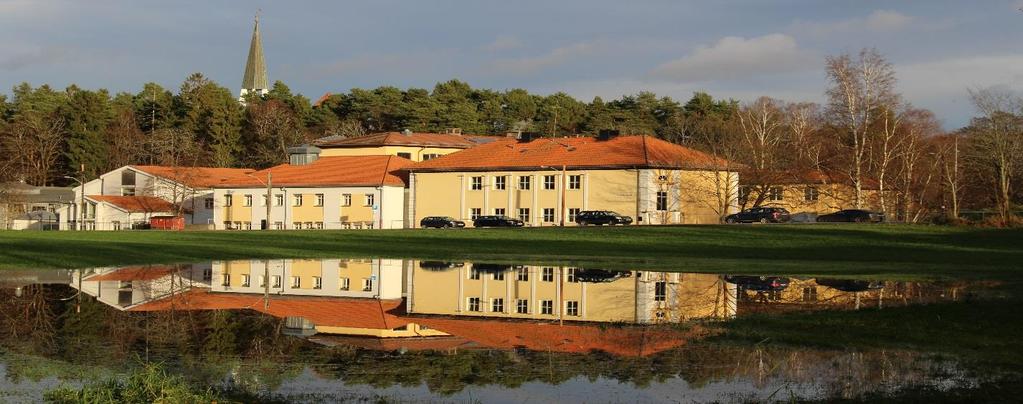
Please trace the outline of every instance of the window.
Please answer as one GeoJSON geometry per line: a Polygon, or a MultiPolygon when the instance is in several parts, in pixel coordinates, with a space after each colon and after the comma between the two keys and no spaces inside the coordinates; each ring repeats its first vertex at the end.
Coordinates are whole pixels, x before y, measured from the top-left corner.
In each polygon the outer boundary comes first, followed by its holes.
{"type": "Polygon", "coordinates": [[[480,278],[480,271],[474,268],[473,267],[468,274],[468,279],[473,280],[479,280],[480,278]]]}
{"type": "Polygon", "coordinates": [[[553,282],[554,278],[554,268],[552,267],[543,267],[542,270],[542,281],[547,282],[553,282]]]}
{"type": "Polygon", "coordinates": [[[314,227],[313,222],[305,222],[304,224],[304,228],[307,229],[313,229],[314,227]]]}
{"type": "Polygon", "coordinates": [[[408,152],[398,152],[396,156],[411,160],[412,155],[408,152]]]}
{"type": "Polygon", "coordinates": [[[251,207],[252,205],[252,195],[250,194],[246,194],[245,196],[244,194],[244,199],[243,206],[247,207],[251,207]]]}
{"type": "Polygon", "coordinates": [[[505,190],[506,188],[506,181],[507,177],[505,176],[496,176],[498,177],[494,177],[494,189],[497,190],[505,190]]]}
{"type": "Polygon", "coordinates": [[[374,206],[375,204],[375,195],[373,194],[365,194],[365,200],[366,202],[365,206],[374,206]]]}
{"type": "Polygon", "coordinates": [[[530,219],[530,209],[528,208],[519,208],[518,212],[519,220],[523,221],[525,223],[529,223],[530,219]]]}
{"type": "Polygon", "coordinates": [[[248,274],[244,274],[242,275],[242,279],[241,286],[244,287],[249,287],[250,285],[250,275],[248,274]]]}
{"type": "Polygon", "coordinates": [[[275,201],[274,205],[277,206],[283,206],[284,204],[284,195],[280,194],[275,194],[275,201]]]}
{"type": "Polygon", "coordinates": [[[522,299],[518,299],[517,301],[517,305],[516,312],[520,314],[528,314],[529,310],[528,309],[528,300],[522,299]]]}
{"type": "Polygon", "coordinates": [[[352,202],[352,195],[350,194],[343,194],[342,197],[342,206],[346,207],[351,206],[352,202]]]}
{"type": "Polygon", "coordinates": [[[225,194],[224,197],[224,206],[228,207],[232,206],[233,198],[234,197],[230,194],[225,194]]]}
{"type": "Polygon", "coordinates": [[[267,285],[266,281],[267,281],[266,277],[262,275],[261,274],[258,278],[259,282],[259,287],[266,287],[267,285]]]}
{"type": "Polygon", "coordinates": [[[134,187],[122,187],[121,192],[121,196],[135,196],[136,192],[134,187]]]}
{"type": "Polygon", "coordinates": [[[529,279],[529,270],[526,268],[521,268],[517,270],[517,280],[520,281],[528,281],[529,279]]]}
{"type": "Polygon", "coordinates": [[[496,281],[503,281],[505,278],[504,272],[495,272],[493,273],[492,274],[492,279],[496,281]]]}
{"type": "Polygon", "coordinates": [[[210,281],[212,278],[212,269],[208,268],[207,268],[203,270],[203,280],[206,281],[210,281]]]}
{"type": "Polygon", "coordinates": [[[346,277],[342,277],[340,278],[339,279],[339,289],[347,291],[350,287],[350,279],[346,277]]]}
{"type": "Polygon", "coordinates": [[[475,177],[471,177],[471,189],[474,190],[482,190],[483,188],[483,177],[481,176],[473,176],[475,177]]]}
{"type": "Polygon", "coordinates": [[[655,282],[654,301],[666,301],[666,289],[667,283],[662,281],[658,282],[655,282]]]}
{"type": "Polygon", "coordinates": [[[284,225],[283,222],[281,222],[277,221],[279,222],[274,222],[274,228],[277,230],[282,230],[284,229],[284,225]]]}
{"type": "Polygon", "coordinates": [[[551,223],[549,222],[554,222],[554,217],[555,213],[553,208],[544,208],[543,211],[543,221],[546,222],[551,223]]]}
{"type": "Polygon", "coordinates": [[[522,190],[529,190],[531,185],[531,177],[527,176],[519,176],[519,189],[522,190]]]}
{"type": "Polygon", "coordinates": [[[320,230],[322,230],[324,227],[324,223],[322,222],[315,222],[314,224],[314,228],[320,230]]]}
{"type": "Polygon", "coordinates": [[[545,190],[551,190],[555,189],[555,176],[553,175],[545,175],[543,179],[543,186],[545,190]]]}
{"type": "Polygon", "coordinates": [[[318,276],[314,276],[313,279],[313,289],[322,289],[322,277],[318,276]]]}
{"type": "Polygon", "coordinates": [[[214,208],[214,202],[213,198],[207,197],[208,198],[204,198],[204,208],[208,210],[210,210],[214,208]]]}
{"type": "Polygon", "coordinates": [[[740,204],[744,204],[748,201],[750,193],[750,187],[746,186],[740,186],[738,189],[738,200],[740,204]]]}
{"type": "Polygon", "coordinates": [[[233,228],[236,230],[240,230],[243,228],[242,223],[241,221],[237,221],[233,222],[233,228]]]}
{"type": "Polygon", "coordinates": [[[568,179],[569,181],[569,189],[578,190],[576,189],[581,189],[581,175],[570,175],[568,179]]]}
{"type": "Polygon", "coordinates": [[[783,187],[770,187],[768,190],[768,200],[773,201],[783,201],[783,187]]]}
{"type": "Polygon", "coordinates": [[[439,154],[434,154],[436,153],[432,154],[424,154],[423,157],[423,161],[431,160],[433,159],[442,156],[439,154]]]}
{"type": "Polygon", "coordinates": [[[242,223],[245,230],[252,230],[252,225],[251,221],[247,221],[242,223]]]}
{"type": "Polygon", "coordinates": [[[229,274],[225,274],[224,273],[223,278],[222,286],[230,286],[231,282],[231,275],[229,274]]]}
{"type": "Polygon", "coordinates": [[[497,313],[503,312],[504,310],[504,302],[503,298],[494,298],[491,302],[491,311],[497,313]]]}
{"type": "Polygon", "coordinates": [[[566,315],[571,316],[579,316],[579,301],[566,301],[566,315]]]}
{"type": "Polygon", "coordinates": [[[297,194],[293,195],[293,206],[297,207],[302,206],[303,202],[303,195],[301,194],[297,194]]]}
{"type": "Polygon", "coordinates": [[[571,208],[569,209],[568,210],[568,221],[571,222],[575,222],[580,210],[579,208],[571,208]]]}
{"type": "Polygon", "coordinates": [[[363,278],[362,281],[362,290],[365,291],[372,291],[373,287],[373,283],[372,278],[363,278]]]}
{"type": "Polygon", "coordinates": [[[315,195],[316,199],[314,206],[318,207],[322,207],[324,204],[324,194],[317,194],[315,195]]]}
{"type": "Polygon", "coordinates": [[[301,278],[297,276],[292,276],[291,279],[291,288],[301,288],[301,278]]]}
{"type": "Polygon", "coordinates": [[[552,315],[553,313],[553,300],[542,300],[541,303],[541,314],[548,315],[552,315]]]}
{"type": "Polygon", "coordinates": [[[667,195],[667,191],[658,191],[656,195],[656,211],[668,211],[667,195]]]}
{"type": "Polygon", "coordinates": [[[269,197],[267,194],[263,194],[260,199],[261,203],[260,206],[264,207],[267,206],[269,197]]]}
{"type": "Polygon", "coordinates": [[[300,222],[293,222],[293,229],[301,229],[302,227],[302,223],[300,222]]]}
{"type": "Polygon", "coordinates": [[[506,209],[504,208],[495,208],[494,210],[494,214],[497,215],[502,216],[506,215],[506,209]]]}
{"type": "Polygon", "coordinates": [[[272,286],[270,287],[276,288],[280,288],[282,284],[282,277],[279,275],[275,275],[271,278],[272,282],[272,286]]]}
{"type": "Polygon", "coordinates": [[[129,169],[127,169],[121,172],[121,186],[132,186],[136,185],[136,172],[129,169]]]}
{"type": "Polygon", "coordinates": [[[819,197],[819,190],[815,187],[808,187],[805,189],[805,193],[804,197],[805,201],[817,201],[819,197]]]}
{"type": "Polygon", "coordinates": [[[471,208],[470,211],[470,219],[475,220],[481,216],[482,216],[482,209],[480,208],[471,208]]]}
{"type": "Polygon", "coordinates": [[[817,301],[817,287],[806,287],[802,289],[803,295],[802,300],[808,302],[817,301]]]}
{"type": "Polygon", "coordinates": [[[112,221],[112,229],[116,231],[121,230],[121,225],[120,221],[112,221]]]}
{"type": "Polygon", "coordinates": [[[572,283],[578,282],[578,280],[576,276],[577,269],[575,268],[568,268],[566,271],[566,281],[572,283]]]}
{"type": "Polygon", "coordinates": [[[481,311],[481,298],[477,297],[471,297],[469,298],[468,299],[468,305],[467,310],[473,312],[477,312],[481,311]]]}

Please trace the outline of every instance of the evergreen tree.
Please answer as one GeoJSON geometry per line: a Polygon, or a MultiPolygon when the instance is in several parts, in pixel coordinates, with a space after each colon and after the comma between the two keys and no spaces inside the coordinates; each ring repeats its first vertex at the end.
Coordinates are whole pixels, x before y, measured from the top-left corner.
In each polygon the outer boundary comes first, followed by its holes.
{"type": "Polygon", "coordinates": [[[113,117],[113,111],[110,104],[110,97],[106,90],[93,91],[83,90],[73,85],[66,89],[67,102],[60,109],[60,113],[66,123],[68,132],[67,145],[64,156],[68,172],[81,172],[84,178],[91,179],[97,177],[104,172],[107,167],[107,145],[105,139],[105,132],[113,117]]]}

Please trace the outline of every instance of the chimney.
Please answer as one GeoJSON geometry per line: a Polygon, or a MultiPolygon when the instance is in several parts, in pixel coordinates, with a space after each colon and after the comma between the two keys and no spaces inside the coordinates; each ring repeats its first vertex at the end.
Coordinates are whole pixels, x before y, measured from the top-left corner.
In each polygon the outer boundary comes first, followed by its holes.
{"type": "Polygon", "coordinates": [[[460,128],[449,128],[445,129],[445,134],[462,134],[462,129],[460,128]]]}
{"type": "Polygon", "coordinates": [[[400,133],[405,136],[410,136],[414,133],[411,130],[406,128],[400,133]]]}
{"type": "Polygon", "coordinates": [[[289,156],[289,163],[294,166],[298,166],[310,164],[317,160],[321,151],[318,147],[306,144],[301,146],[293,147],[287,149],[289,156]]]}
{"type": "Polygon", "coordinates": [[[619,136],[619,130],[614,130],[605,129],[598,132],[597,140],[602,141],[607,141],[619,136]]]}
{"type": "Polygon", "coordinates": [[[540,137],[538,133],[536,132],[521,132],[518,136],[518,141],[521,143],[526,143],[530,142],[535,139],[540,137]]]}

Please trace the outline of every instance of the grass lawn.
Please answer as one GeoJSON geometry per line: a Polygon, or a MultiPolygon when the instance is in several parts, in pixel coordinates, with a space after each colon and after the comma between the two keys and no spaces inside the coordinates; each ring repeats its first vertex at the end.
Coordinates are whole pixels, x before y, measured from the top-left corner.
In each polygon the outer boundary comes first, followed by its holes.
{"type": "Polygon", "coordinates": [[[523,262],[580,263],[610,268],[653,268],[684,271],[702,271],[907,277],[981,277],[1014,278],[1023,266],[1023,229],[1000,229],[906,225],[725,225],[716,226],[656,226],[506,229],[410,230],[179,232],[141,231],[107,232],[54,232],[0,231],[0,269],[21,268],[67,268],[116,265],[191,262],[216,259],[376,257],[523,262]]]}

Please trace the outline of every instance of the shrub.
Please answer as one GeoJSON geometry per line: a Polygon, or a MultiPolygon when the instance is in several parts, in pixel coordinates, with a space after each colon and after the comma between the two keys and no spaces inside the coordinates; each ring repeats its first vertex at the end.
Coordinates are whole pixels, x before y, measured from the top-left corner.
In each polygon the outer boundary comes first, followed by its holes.
{"type": "Polygon", "coordinates": [[[179,376],[170,375],[158,364],[146,364],[140,369],[134,372],[124,379],[109,379],[86,385],[80,390],[68,387],[62,387],[46,392],[44,397],[47,402],[60,404],[83,403],[126,403],[130,404],[157,403],[204,403],[223,402],[212,388],[200,388],[192,385],[179,376]]]}

